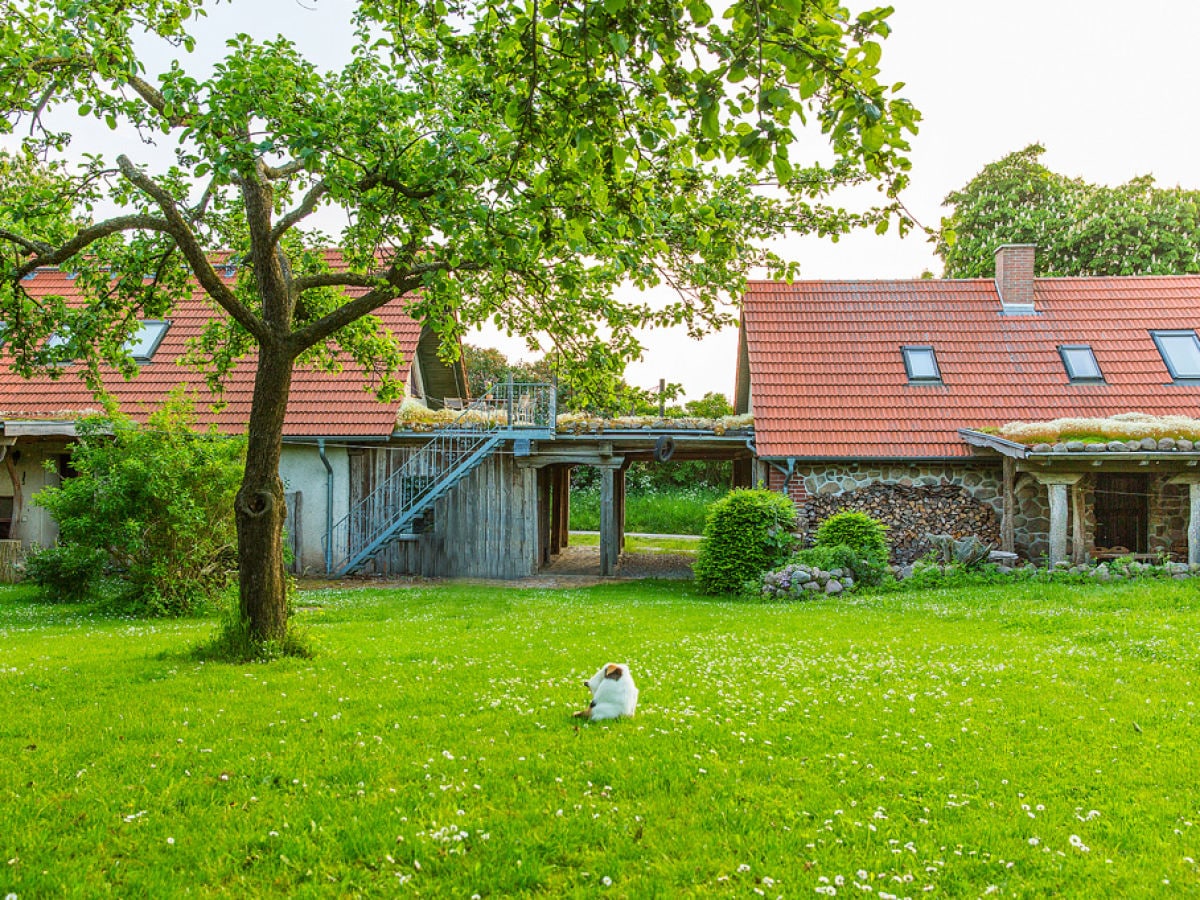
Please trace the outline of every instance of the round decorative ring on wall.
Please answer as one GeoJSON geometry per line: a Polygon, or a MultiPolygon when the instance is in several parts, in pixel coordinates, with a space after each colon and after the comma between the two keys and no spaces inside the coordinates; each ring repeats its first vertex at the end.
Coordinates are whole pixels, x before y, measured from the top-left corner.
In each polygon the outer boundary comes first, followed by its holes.
{"type": "Polygon", "coordinates": [[[675,451],[675,442],[674,438],[668,435],[663,435],[658,438],[655,444],[653,455],[655,460],[659,462],[665,462],[669,460],[675,451]]]}

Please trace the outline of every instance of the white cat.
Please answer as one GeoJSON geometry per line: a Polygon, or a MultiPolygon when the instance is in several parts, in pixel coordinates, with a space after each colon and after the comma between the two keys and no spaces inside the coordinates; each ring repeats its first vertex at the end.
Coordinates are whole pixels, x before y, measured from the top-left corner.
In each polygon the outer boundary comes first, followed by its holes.
{"type": "Polygon", "coordinates": [[[595,720],[614,719],[622,716],[634,716],[638,697],[638,690],[626,664],[608,663],[600,668],[594,676],[585,682],[592,694],[592,701],[588,708],[575,713],[575,717],[589,718],[595,720]]]}

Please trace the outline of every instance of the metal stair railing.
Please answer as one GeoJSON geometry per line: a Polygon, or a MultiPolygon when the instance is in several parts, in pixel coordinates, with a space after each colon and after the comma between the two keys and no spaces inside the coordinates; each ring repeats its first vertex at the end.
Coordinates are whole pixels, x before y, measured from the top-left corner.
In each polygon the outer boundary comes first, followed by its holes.
{"type": "Polygon", "coordinates": [[[556,395],[553,385],[506,382],[495,385],[461,412],[455,421],[432,437],[367,496],[358,501],[326,537],[331,553],[331,573],[339,577],[352,573],[417,521],[435,502],[490,455],[505,438],[517,432],[554,431],[556,395]]]}

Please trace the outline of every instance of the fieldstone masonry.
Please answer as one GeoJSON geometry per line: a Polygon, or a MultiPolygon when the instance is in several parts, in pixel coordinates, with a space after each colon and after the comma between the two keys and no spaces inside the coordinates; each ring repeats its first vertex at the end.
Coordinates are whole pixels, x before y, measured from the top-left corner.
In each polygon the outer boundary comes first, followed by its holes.
{"type": "MultiPolygon", "coordinates": [[[[928,551],[925,533],[947,533],[959,538],[974,535],[987,543],[1000,544],[1000,520],[1003,513],[1000,468],[969,465],[902,465],[850,463],[796,469],[788,493],[797,504],[801,534],[812,534],[823,520],[837,512],[850,509],[864,512],[888,524],[894,563],[906,564],[928,551]]],[[[1022,558],[1043,562],[1049,550],[1050,504],[1048,488],[1028,473],[1018,473],[1014,485],[1015,508],[1013,512],[1014,548],[1022,558]]],[[[1150,479],[1148,547],[1151,552],[1181,552],[1186,550],[1190,497],[1188,484],[1171,484],[1166,477],[1150,479]]],[[[1068,491],[1067,558],[1090,554],[1094,548],[1094,476],[1085,473],[1068,491]],[[1073,547],[1074,519],[1077,509],[1081,509],[1083,547],[1073,547]],[[1075,490],[1081,492],[1081,505],[1072,501],[1075,490]]],[[[772,488],[782,488],[782,475],[772,488]]]]}

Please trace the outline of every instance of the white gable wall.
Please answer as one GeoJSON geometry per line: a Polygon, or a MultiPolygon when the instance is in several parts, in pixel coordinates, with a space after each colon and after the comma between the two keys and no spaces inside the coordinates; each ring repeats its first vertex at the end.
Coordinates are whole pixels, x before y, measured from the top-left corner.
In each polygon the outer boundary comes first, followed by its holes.
{"type": "MultiPolygon", "coordinates": [[[[299,543],[296,571],[300,573],[320,574],[325,572],[324,539],[329,521],[327,497],[329,473],[322,461],[317,443],[315,438],[307,443],[284,444],[280,465],[280,472],[290,501],[294,503],[294,495],[298,494],[299,534],[292,537],[299,543]]],[[[348,452],[345,446],[326,443],[325,456],[333,472],[333,497],[332,520],[335,524],[349,512],[349,471],[348,452]]]]}

